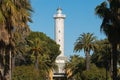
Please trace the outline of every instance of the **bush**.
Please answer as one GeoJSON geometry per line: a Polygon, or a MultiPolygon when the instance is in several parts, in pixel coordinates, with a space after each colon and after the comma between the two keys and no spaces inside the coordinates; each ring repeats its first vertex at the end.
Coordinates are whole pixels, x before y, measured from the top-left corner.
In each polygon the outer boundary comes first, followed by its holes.
{"type": "MultiPolygon", "coordinates": [[[[92,64],[90,70],[86,71],[83,71],[81,78],[82,76],[82,80],[106,80],[106,70],[105,69],[96,67],[94,64],[92,64]]],[[[107,80],[112,80],[110,79],[110,75],[107,71],[108,77],[107,75],[107,80]]]]}
{"type": "Polygon", "coordinates": [[[41,80],[43,79],[40,79],[39,74],[39,72],[32,66],[17,66],[19,67],[15,67],[14,71],[13,69],[12,80],[41,80]]]}

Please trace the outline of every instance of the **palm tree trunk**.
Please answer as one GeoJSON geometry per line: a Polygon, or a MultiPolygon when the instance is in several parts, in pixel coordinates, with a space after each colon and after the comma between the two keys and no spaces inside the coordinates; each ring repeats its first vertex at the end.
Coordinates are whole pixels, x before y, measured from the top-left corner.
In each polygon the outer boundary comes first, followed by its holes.
{"type": "Polygon", "coordinates": [[[1,70],[0,73],[0,80],[3,80],[3,76],[1,70]]]}
{"type": "Polygon", "coordinates": [[[4,64],[3,59],[4,55],[3,57],[4,52],[3,54],[3,50],[4,49],[0,48],[0,80],[3,80],[3,76],[4,72],[3,74],[4,68],[4,64]]]}
{"type": "Polygon", "coordinates": [[[110,55],[110,73],[112,79],[113,73],[113,63],[112,52],[110,55]]]}
{"type": "Polygon", "coordinates": [[[89,70],[90,68],[90,55],[88,51],[86,51],[86,70],[89,70]]]}
{"type": "Polygon", "coordinates": [[[11,67],[13,73],[13,69],[15,68],[15,57],[16,56],[12,55],[12,60],[11,58],[12,62],[11,65],[12,63],[12,69],[11,67]]]}
{"type": "Polygon", "coordinates": [[[38,56],[36,54],[35,58],[36,56],[35,67],[37,70],[38,68],[38,56]]]}
{"type": "MultiPolygon", "coordinates": [[[[12,80],[12,46],[13,48],[12,41],[12,33],[10,29],[9,29],[10,38],[9,39],[9,43],[10,41],[9,46],[10,44],[9,49],[9,80],[12,80]]],[[[10,26],[8,27],[10,28],[10,26]]]]}
{"type": "Polygon", "coordinates": [[[49,80],[53,80],[53,72],[50,68],[49,73],[49,80]]]}
{"type": "Polygon", "coordinates": [[[12,80],[12,69],[11,68],[13,67],[11,66],[12,62],[11,57],[12,59],[11,53],[11,49],[10,47],[9,58],[9,80],[12,80]]]}
{"type": "Polygon", "coordinates": [[[9,46],[7,46],[5,54],[5,59],[4,72],[4,80],[10,80],[9,77],[10,77],[9,74],[9,70],[10,70],[9,66],[10,62],[9,63],[10,58],[9,54],[10,56],[10,51],[9,46]]]}
{"type": "Polygon", "coordinates": [[[113,66],[113,73],[111,74],[113,74],[112,78],[113,76],[113,80],[117,80],[117,44],[112,44],[112,54],[113,62],[112,60],[113,66]]]}

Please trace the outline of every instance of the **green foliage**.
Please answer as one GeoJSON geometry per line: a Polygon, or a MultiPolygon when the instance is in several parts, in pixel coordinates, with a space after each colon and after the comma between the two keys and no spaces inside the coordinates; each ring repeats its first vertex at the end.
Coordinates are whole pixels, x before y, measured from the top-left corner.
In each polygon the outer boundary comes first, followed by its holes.
{"type": "MultiPolygon", "coordinates": [[[[82,80],[106,80],[106,72],[104,68],[99,68],[97,67],[93,64],[91,64],[90,70],[86,71],[83,71],[82,76],[82,80]]],[[[107,80],[112,80],[110,79],[110,75],[107,71],[108,77],[107,75],[107,80]]]]}
{"type": "Polygon", "coordinates": [[[74,50],[76,52],[80,52],[83,48],[85,52],[86,51],[90,51],[89,52],[92,50],[94,50],[95,43],[94,45],[94,43],[96,39],[96,35],[95,37],[93,33],[84,33],[82,34],[78,37],[78,38],[75,43],[74,50]]]}
{"type": "Polygon", "coordinates": [[[86,58],[86,69],[89,70],[90,58],[90,53],[92,49],[93,51],[96,47],[95,43],[96,39],[96,37],[91,33],[85,33],[81,34],[78,38],[75,43],[74,50],[76,52],[80,52],[81,50],[85,50],[84,51],[86,58]]]}
{"type": "Polygon", "coordinates": [[[68,72],[68,78],[74,78],[76,80],[81,80],[81,75],[83,70],[85,70],[85,59],[81,57],[78,55],[73,55],[72,57],[71,55],[69,62],[66,63],[66,67],[65,65],[66,70],[70,70],[70,73],[72,73],[71,76],[68,72]]]}
{"type": "Polygon", "coordinates": [[[13,78],[14,80],[45,80],[46,76],[48,77],[49,71],[51,69],[55,67],[56,67],[55,62],[56,57],[60,54],[59,48],[59,44],[58,46],[55,41],[50,38],[43,33],[41,32],[30,32],[29,36],[25,38],[25,42],[19,44],[18,47],[17,49],[16,47],[16,51],[20,50],[18,54],[15,56],[16,66],[19,66],[15,68],[13,74],[14,77],[13,78]],[[35,65],[36,61],[36,56],[38,60],[37,65],[38,69],[36,72],[35,66],[29,66],[31,65],[35,65]],[[30,78],[28,77],[31,76],[30,78]],[[19,75],[21,76],[18,76],[19,75]],[[35,77],[37,78],[34,78],[35,77]],[[38,78],[39,76],[39,79],[38,78]]]}
{"type": "Polygon", "coordinates": [[[72,79],[70,78],[77,80],[106,80],[106,72],[107,74],[107,80],[111,80],[110,76],[110,72],[106,71],[106,69],[104,68],[100,68],[98,67],[94,64],[90,64],[90,69],[89,70],[85,70],[85,59],[77,55],[73,55],[75,56],[71,56],[69,61],[66,65],[66,69],[71,71],[70,72],[68,75],[68,78],[72,79]]]}
{"type": "MultiPolygon", "coordinates": [[[[49,66],[51,66],[52,63],[55,62],[56,57],[60,54],[59,47],[60,46],[56,44],[56,42],[49,37],[44,34],[45,33],[39,32],[31,32],[30,34],[26,39],[27,43],[30,48],[30,50],[29,55],[31,52],[31,50],[35,49],[33,50],[38,50],[38,54],[41,54],[37,56],[40,56],[38,57],[43,56],[41,57],[46,56],[46,59],[43,60],[50,61],[48,63],[50,62],[49,66]],[[36,38],[39,42],[40,43],[36,43],[35,39],[36,41],[36,38]],[[32,43],[33,44],[30,43],[31,41],[32,43]]],[[[42,61],[44,62],[46,61],[42,61]]]]}
{"type": "Polygon", "coordinates": [[[15,67],[14,72],[13,70],[12,80],[40,80],[39,72],[32,66],[17,66],[19,67],[15,67]]]}
{"type": "Polygon", "coordinates": [[[99,45],[99,48],[94,51],[94,53],[91,58],[92,63],[96,64],[97,67],[102,67],[106,68],[106,66],[109,70],[110,68],[110,64],[111,54],[112,48],[110,44],[107,39],[103,39],[105,40],[100,40],[95,43],[99,45]]]}
{"type": "MultiPolygon", "coordinates": [[[[20,50],[20,52],[17,48],[16,51],[19,51],[19,53],[16,57],[16,61],[18,62],[16,62],[18,66],[22,64],[22,65],[25,64],[25,65],[29,64],[33,64],[35,61],[35,55],[37,54],[40,60],[40,57],[47,56],[45,57],[47,58],[43,59],[51,62],[50,64],[55,61],[56,57],[60,54],[59,47],[60,46],[56,44],[56,42],[43,33],[41,32],[30,32],[29,36],[27,37],[26,38],[24,43],[20,43],[20,45],[18,45],[20,50]]],[[[44,60],[43,62],[45,62],[44,60]]]]}
{"type": "Polygon", "coordinates": [[[110,67],[113,67],[112,74],[113,80],[118,80],[116,79],[117,77],[117,56],[118,56],[117,52],[118,54],[117,50],[117,46],[120,42],[120,36],[119,38],[120,32],[120,15],[117,14],[120,14],[120,5],[119,7],[120,3],[120,0],[107,0],[107,2],[103,2],[99,5],[96,7],[96,14],[102,18],[103,18],[102,21],[102,23],[100,27],[101,27],[101,31],[103,31],[107,37],[112,46],[112,48],[111,61],[113,65],[110,67]],[[108,7],[107,5],[108,3],[108,7]]]}

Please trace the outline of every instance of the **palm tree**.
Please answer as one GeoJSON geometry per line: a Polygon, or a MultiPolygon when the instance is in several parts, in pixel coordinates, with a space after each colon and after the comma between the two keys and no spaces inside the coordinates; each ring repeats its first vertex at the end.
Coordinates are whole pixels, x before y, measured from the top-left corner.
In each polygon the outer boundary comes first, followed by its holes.
{"type": "Polygon", "coordinates": [[[95,63],[97,67],[100,67],[101,69],[101,67],[106,69],[106,80],[108,79],[108,71],[112,73],[111,70],[111,55],[112,49],[110,44],[108,40],[106,39],[102,40],[96,41],[96,44],[100,45],[99,46],[99,48],[95,50],[94,51],[94,52],[91,58],[92,63],[95,63]]]}
{"type": "MultiPolygon", "coordinates": [[[[23,55],[25,55],[28,49],[28,45],[27,47],[25,43],[26,43],[26,42],[24,38],[26,36],[23,34],[19,34],[23,32],[19,31],[21,32],[16,32],[16,30],[13,36],[13,41],[15,44],[15,48],[12,49],[12,55],[11,53],[12,60],[11,64],[12,68],[11,67],[12,71],[12,73],[14,72],[13,71],[16,65],[16,60],[18,65],[19,63],[19,65],[21,64],[17,61],[20,60],[18,61],[23,60],[21,63],[24,63],[25,59],[24,59],[23,55]],[[18,58],[19,55],[19,60],[18,58]]],[[[27,32],[26,31],[26,33],[27,33],[27,32]]],[[[13,75],[14,74],[12,74],[12,75],[13,75]]]]}
{"type": "Polygon", "coordinates": [[[66,63],[65,67],[67,74],[67,78],[70,79],[72,78],[76,80],[81,80],[82,73],[85,69],[85,67],[84,62],[85,62],[84,58],[83,58],[78,55],[74,55],[72,56],[71,56],[69,61],[66,63]]]}
{"type": "Polygon", "coordinates": [[[108,65],[110,70],[110,66],[111,62],[110,64],[111,60],[110,62],[111,54],[111,46],[107,39],[103,39],[105,40],[100,40],[96,41],[96,44],[99,45],[99,48],[94,50],[94,53],[91,58],[92,62],[96,64],[96,66],[101,67],[106,67],[106,61],[107,63],[107,67],[108,65]]]}
{"type": "MultiPolygon", "coordinates": [[[[11,72],[11,56],[12,48],[16,47],[15,46],[14,42],[13,41],[13,33],[15,29],[22,29],[27,26],[28,28],[27,22],[29,21],[31,22],[30,16],[31,6],[29,2],[29,0],[3,0],[1,1],[0,2],[0,17],[1,15],[0,20],[1,23],[2,21],[2,26],[0,26],[2,29],[3,27],[4,33],[4,35],[5,33],[7,37],[8,35],[8,41],[7,39],[8,43],[8,46],[7,46],[9,50],[7,50],[9,54],[9,60],[10,58],[9,63],[9,71],[5,72],[5,74],[9,74],[7,73],[9,72],[10,75],[11,72]]],[[[6,40],[4,40],[2,41],[6,43],[6,40]]],[[[11,76],[10,76],[10,80],[11,80],[11,76]]]]}
{"type": "Polygon", "coordinates": [[[86,59],[86,70],[89,70],[90,66],[89,68],[90,60],[90,51],[95,49],[95,45],[94,42],[96,39],[95,35],[94,37],[93,34],[89,33],[84,33],[80,35],[80,38],[79,36],[75,43],[74,50],[76,52],[80,52],[83,48],[85,53],[86,59]]]}
{"type": "Polygon", "coordinates": [[[110,7],[107,7],[107,3],[105,2],[101,3],[101,5],[98,5],[95,10],[97,15],[101,17],[100,18],[104,19],[103,20],[101,26],[101,30],[105,33],[108,38],[108,39],[112,46],[112,59],[111,57],[112,61],[111,64],[113,64],[113,71],[112,76],[113,74],[113,80],[116,80],[117,78],[117,46],[120,42],[120,36],[119,38],[120,32],[120,17],[119,13],[120,15],[119,9],[120,1],[118,0],[109,0],[110,7]]]}
{"type": "Polygon", "coordinates": [[[56,68],[56,64],[55,62],[56,58],[60,53],[59,49],[59,45],[57,45],[55,41],[46,36],[44,33],[38,32],[31,32],[31,34],[26,38],[28,46],[31,47],[31,52],[34,52],[33,54],[32,57],[35,61],[35,65],[37,62],[36,63],[37,59],[36,61],[35,56],[36,55],[36,56],[39,61],[39,63],[38,68],[42,78],[45,78],[47,76],[48,78],[49,73],[54,69],[56,68]],[[36,53],[35,52],[35,51],[38,52],[36,53]],[[34,55],[34,53],[36,54],[34,55]]]}
{"type": "Polygon", "coordinates": [[[32,52],[32,53],[35,57],[35,68],[38,69],[39,59],[38,60],[39,55],[43,55],[43,51],[42,53],[43,49],[42,51],[42,46],[41,42],[39,38],[35,38],[34,41],[31,41],[29,40],[31,48],[30,52],[32,52]]]}

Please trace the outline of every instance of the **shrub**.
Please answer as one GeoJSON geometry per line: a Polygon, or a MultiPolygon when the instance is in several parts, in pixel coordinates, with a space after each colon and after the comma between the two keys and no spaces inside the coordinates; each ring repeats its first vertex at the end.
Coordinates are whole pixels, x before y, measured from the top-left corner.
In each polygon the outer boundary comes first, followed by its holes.
{"type": "MultiPolygon", "coordinates": [[[[103,68],[99,68],[97,67],[93,64],[92,63],[90,70],[86,71],[83,71],[81,78],[82,76],[82,80],[106,80],[106,70],[103,68]]],[[[108,77],[107,75],[107,80],[112,80],[110,79],[110,75],[107,71],[108,77]]]]}
{"type": "Polygon", "coordinates": [[[13,69],[12,80],[41,80],[39,76],[39,72],[32,66],[17,66],[19,67],[15,67],[14,71],[13,69]]]}

